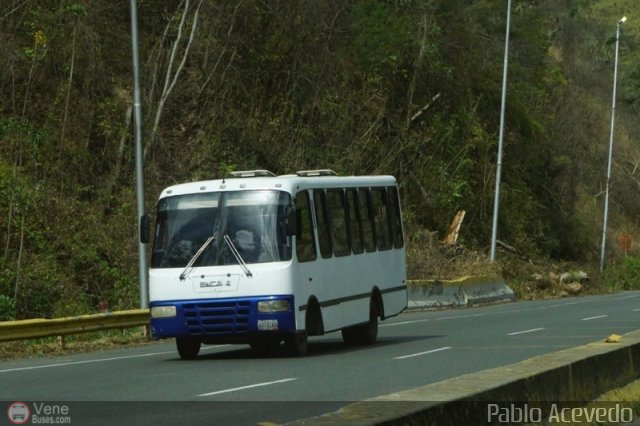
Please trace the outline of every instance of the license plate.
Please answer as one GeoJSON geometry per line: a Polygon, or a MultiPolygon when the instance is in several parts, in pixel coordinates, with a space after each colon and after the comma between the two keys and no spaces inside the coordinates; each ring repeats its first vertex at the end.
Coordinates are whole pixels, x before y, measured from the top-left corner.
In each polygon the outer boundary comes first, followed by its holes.
{"type": "Polygon", "coordinates": [[[278,330],[278,320],[276,319],[269,319],[267,320],[258,320],[258,329],[261,330],[278,330]]]}

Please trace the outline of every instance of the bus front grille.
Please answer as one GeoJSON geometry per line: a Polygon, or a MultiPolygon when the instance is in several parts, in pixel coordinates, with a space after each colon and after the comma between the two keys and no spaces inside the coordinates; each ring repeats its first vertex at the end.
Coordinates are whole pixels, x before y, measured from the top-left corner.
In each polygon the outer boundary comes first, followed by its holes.
{"type": "Polygon", "coordinates": [[[250,307],[250,301],[221,301],[215,302],[192,303],[184,305],[184,312],[186,323],[192,335],[217,335],[240,334],[247,332],[250,307]]]}

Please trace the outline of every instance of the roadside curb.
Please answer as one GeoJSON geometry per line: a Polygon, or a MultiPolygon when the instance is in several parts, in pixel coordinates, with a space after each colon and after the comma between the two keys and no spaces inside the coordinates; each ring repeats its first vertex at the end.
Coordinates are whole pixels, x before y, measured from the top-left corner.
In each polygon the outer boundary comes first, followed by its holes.
{"type": "Polygon", "coordinates": [[[487,420],[487,409],[490,404],[497,403],[503,406],[518,403],[536,404],[540,406],[561,405],[575,405],[581,401],[590,401],[608,390],[624,385],[640,377],[640,329],[624,335],[620,343],[597,342],[531,358],[515,364],[476,372],[433,384],[349,404],[337,411],[318,417],[286,423],[287,426],[370,425],[408,425],[431,424],[446,425],[469,424],[469,420],[487,420]]]}
{"type": "Polygon", "coordinates": [[[408,298],[408,310],[432,309],[437,308],[470,306],[480,304],[515,300],[515,295],[512,289],[506,284],[502,278],[492,277],[464,277],[459,279],[447,281],[443,280],[409,280],[407,284],[408,298]]]}

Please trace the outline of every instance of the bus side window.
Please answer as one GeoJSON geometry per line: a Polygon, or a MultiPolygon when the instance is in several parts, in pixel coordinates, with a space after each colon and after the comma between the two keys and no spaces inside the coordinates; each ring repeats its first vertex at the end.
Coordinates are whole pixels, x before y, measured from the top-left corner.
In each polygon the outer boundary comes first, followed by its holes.
{"type": "Polygon", "coordinates": [[[388,187],[388,196],[389,216],[393,239],[394,248],[402,248],[404,244],[401,221],[400,204],[398,189],[395,187],[388,187]]]}
{"type": "Polygon", "coordinates": [[[324,190],[318,189],[314,191],[314,200],[316,219],[318,236],[321,256],[324,258],[332,257],[331,241],[331,237],[325,194],[324,190]]]}
{"type": "Polygon", "coordinates": [[[299,262],[305,262],[315,260],[317,256],[314,237],[309,195],[306,191],[301,191],[296,194],[296,222],[297,226],[296,241],[296,254],[299,262]]]}
{"type": "Polygon", "coordinates": [[[368,188],[358,188],[358,197],[359,217],[361,221],[363,232],[363,238],[365,250],[368,252],[376,251],[375,236],[375,230],[373,218],[373,210],[372,210],[370,193],[368,188]]]}
{"type": "Polygon", "coordinates": [[[360,211],[358,207],[358,200],[357,191],[354,187],[346,190],[347,210],[347,218],[350,236],[351,246],[354,254],[361,254],[364,250],[362,232],[362,219],[360,216],[360,211]]]}
{"type": "Polygon", "coordinates": [[[330,223],[331,237],[333,245],[333,251],[335,256],[345,256],[350,254],[351,252],[349,245],[348,232],[344,196],[344,191],[341,189],[329,189],[326,193],[327,208],[328,208],[330,223]]]}
{"type": "Polygon", "coordinates": [[[390,236],[389,222],[388,218],[386,188],[372,188],[372,201],[375,218],[375,229],[377,240],[377,246],[379,250],[386,250],[392,248],[392,242],[390,236]]]}

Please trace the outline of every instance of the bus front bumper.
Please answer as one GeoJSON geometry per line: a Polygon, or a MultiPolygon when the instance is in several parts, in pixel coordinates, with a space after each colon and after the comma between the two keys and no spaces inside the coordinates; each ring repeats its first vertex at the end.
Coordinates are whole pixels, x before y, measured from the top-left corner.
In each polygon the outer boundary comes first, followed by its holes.
{"type": "Polygon", "coordinates": [[[224,298],[150,302],[151,316],[150,324],[152,337],[156,339],[183,336],[201,337],[203,341],[212,343],[235,342],[247,342],[260,335],[275,335],[296,331],[296,327],[293,296],[289,295],[237,298],[224,298]]]}

